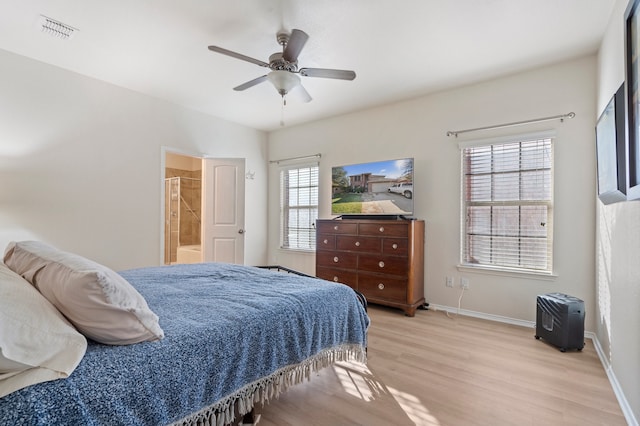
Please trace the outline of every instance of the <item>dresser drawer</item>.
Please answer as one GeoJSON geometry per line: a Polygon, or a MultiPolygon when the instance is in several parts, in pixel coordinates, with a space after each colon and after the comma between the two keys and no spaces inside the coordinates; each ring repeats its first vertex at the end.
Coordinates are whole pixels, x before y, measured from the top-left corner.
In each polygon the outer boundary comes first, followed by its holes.
{"type": "Polygon", "coordinates": [[[387,277],[387,276],[363,273],[362,272],[358,274],[358,290],[364,294],[368,298],[374,299],[396,301],[401,303],[406,302],[406,280],[387,277]]]}
{"type": "Polygon", "coordinates": [[[392,238],[384,238],[382,241],[382,252],[387,255],[393,255],[404,256],[408,254],[408,239],[402,238],[390,237],[392,238]]]}
{"type": "Polygon", "coordinates": [[[357,224],[344,221],[317,221],[316,226],[318,233],[323,234],[357,234],[357,224]]]}
{"type": "Polygon", "coordinates": [[[317,265],[337,268],[352,269],[357,269],[357,254],[348,252],[326,251],[318,251],[316,254],[316,259],[317,265]]]}
{"type": "Polygon", "coordinates": [[[316,239],[316,246],[317,250],[335,250],[336,246],[335,247],[336,236],[332,234],[319,234],[318,232],[316,239]]]}
{"type": "Polygon", "coordinates": [[[348,285],[353,288],[357,288],[357,273],[354,271],[337,269],[326,267],[316,267],[316,276],[323,279],[334,282],[341,283],[348,285]]]}
{"type": "Polygon", "coordinates": [[[366,235],[408,237],[408,226],[404,223],[394,223],[392,220],[388,223],[384,222],[370,223],[363,223],[359,224],[358,231],[359,235],[366,235]]]}
{"type": "Polygon", "coordinates": [[[368,256],[360,255],[358,261],[358,269],[364,271],[401,276],[407,276],[408,272],[408,261],[406,257],[380,256],[368,256]]]}
{"type": "Polygon", "coordinates": [[[360,252],[381,253],[382,249],[382,240],[378,237],[370,237],[354,236],[338,235],[336,238],[336,248],[339,250],[347,250],[360,252]]]}

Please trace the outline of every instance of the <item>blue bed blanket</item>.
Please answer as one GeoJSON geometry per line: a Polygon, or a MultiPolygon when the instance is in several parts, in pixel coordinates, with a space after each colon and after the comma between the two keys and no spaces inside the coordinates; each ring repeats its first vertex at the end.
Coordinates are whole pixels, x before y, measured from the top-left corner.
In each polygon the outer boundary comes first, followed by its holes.
{"type": "Polygon", "coordinates": [[[178,265],[129,270],[120,273],[145,297],[149,306],[159,317],[165,336],[163,340],[124,346],[111,346],[90,342],[85,357],[69,378],[34,385],[0,398],[0,425],[164,425],[171,424],[223,424],[232,420],[234,403],[244,412],[248,412],[256,402],[268,400],[290,385],[300,382],[313,371],[336,361],[350,359],[364,360],[368,317],[351,288],[326,281],[251,267],[214,263],[178,265]]]}

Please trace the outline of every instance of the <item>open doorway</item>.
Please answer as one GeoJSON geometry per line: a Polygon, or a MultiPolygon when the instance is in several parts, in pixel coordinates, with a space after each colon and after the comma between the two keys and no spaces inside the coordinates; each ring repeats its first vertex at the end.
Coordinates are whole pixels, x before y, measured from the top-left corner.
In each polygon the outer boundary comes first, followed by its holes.
{"type": "Polygon", "coordinates": [[[164,264],[176,264],[208,262],[244,263],[245,214],[244,209],[245,187],[245,158],[228,158],[224,159],[193,156],[163,150],[165,158],[164,167],[163,239],[164,250],[161,255],[164,264]]]}
{"type": "Polygon", "coordinates": [[[165,192],[164,215],[164,264],[187,263],[197,263],[202,261],[201,229],[202,225],[202,158],[167,152],[165,160],[165,179],[164,184],[165,192]]]}

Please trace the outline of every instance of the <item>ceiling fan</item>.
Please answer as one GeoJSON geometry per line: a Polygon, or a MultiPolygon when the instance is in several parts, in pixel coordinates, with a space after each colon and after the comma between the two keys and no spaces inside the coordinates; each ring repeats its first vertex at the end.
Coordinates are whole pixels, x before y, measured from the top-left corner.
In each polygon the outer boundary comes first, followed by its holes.
{"type": "Polygon", "coordinates": [[[272,70],[267,74],[244,83],[233,89],[237,91],[242,91],[268,80],[272,83],[285,102],[285,97],[291,90],[295,89],[301,93],[302,99],[308,103],[312,98],[302,85],[298,74],[307,77],[329,78],[347,80],[353,80],[356,76],[355,71],[319,68],[298,68],[298,57],[309,37],[303,30],[294,29],[289,33],[283,30],[276,34],[277,41],[282,47],[282,51],[270,55],[268,63],[263,61],[216,46],[208,46],[209,50],[258,65],[272,70]]]}

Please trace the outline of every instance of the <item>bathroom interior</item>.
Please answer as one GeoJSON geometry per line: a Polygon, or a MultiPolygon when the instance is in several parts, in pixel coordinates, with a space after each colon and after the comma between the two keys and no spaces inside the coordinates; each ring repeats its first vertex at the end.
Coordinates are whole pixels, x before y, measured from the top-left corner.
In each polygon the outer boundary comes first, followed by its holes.
{"type": "Polygon", "coordinates": [[[201,238],[201,226],[202,162],[200,158],[171,153],[167,153],[165,161],[165,224],[164,235],[165,243],[164,264],[198,263],[202,261],[201,238]]]}

